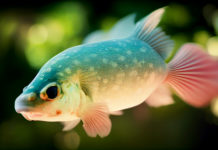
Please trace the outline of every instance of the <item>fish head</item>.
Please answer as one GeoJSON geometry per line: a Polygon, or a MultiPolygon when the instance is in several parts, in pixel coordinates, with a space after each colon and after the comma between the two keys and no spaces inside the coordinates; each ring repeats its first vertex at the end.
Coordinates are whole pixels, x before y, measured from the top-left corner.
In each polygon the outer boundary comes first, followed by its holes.
{"type": "Polygon", "coordinates": [[[27,120],[50,121],[70,121],[77,118],[76,111],[79,106],[80,102],[80,91],[79,84],[70,80],[69,82],[69,76],[67,79],[58,77],[55,72],[47,73],[43,72],[43,81],[42,78],[42,72],[39,72],[35,78],[28,86],[24,88],[22,93],[16,98],[15,103],[15,108],[16,112],[22,114],[27,120]]]}

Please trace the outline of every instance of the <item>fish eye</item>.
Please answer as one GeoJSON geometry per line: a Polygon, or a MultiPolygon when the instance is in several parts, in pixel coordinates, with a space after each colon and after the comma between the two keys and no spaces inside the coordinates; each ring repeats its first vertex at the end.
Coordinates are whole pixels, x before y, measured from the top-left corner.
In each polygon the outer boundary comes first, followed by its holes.
{"type": "Polygon", "coordinates": [[[51,83],[49,84],[41,90],[40,94],[40,98],[43,100],[50,101],[56,99],[60,94],[60,87],[55,83],[51,83]]]}
{"type": "Polygon", "coordinates": [[[49,99],[53,99],[57,97],[58,95],[58,87],[56,86],[53,86],[49,87],[46,91],[46,93],[49,99]]]}

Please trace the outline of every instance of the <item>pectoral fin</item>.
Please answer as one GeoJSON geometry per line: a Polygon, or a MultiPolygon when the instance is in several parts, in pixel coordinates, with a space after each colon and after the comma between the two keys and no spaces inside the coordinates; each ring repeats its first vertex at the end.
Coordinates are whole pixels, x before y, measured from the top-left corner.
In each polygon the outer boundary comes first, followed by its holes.
{"type": "Polygon", "coordinates": [[[77,120],[63,122],[62,123],[64,127],[62,130],[64,131],[68,131],[72,129],[77,126],[80,121],[80,119],[75,119],[77,120]]]}
{"type": "Polygon", "coordinates": [[[82,113],[81,116],[82,122],[83,120],[83,126],[87,134],[92,137],[96,137],[98,134],[100,137],[104,137],[106,136],[110,133],[112,124],[111,125],[111,120],[110,120],[107,106],[103,104],[91,104],[91,105],[86,107],[82,113]]]}

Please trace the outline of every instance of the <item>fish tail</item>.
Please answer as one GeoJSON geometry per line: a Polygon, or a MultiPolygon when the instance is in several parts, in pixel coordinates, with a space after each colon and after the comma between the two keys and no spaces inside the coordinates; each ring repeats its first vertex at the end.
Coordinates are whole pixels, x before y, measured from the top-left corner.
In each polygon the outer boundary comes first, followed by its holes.
{"type": "Polygon", "coordinates": [[[218,61],[213,58],[213,57],[208,55],[207,53],[203,51],[201,47],[195,44],[193,44],[189,43],[182,46],[181,48],[169,64],[168,63],[169,72],[166,80],[168,84],[172,86],[182,99],[189,104],[194,106],[197,107],[205,106],[205,105],[209,104],[213,97],[217,96],[218,94],[218,61]]]}

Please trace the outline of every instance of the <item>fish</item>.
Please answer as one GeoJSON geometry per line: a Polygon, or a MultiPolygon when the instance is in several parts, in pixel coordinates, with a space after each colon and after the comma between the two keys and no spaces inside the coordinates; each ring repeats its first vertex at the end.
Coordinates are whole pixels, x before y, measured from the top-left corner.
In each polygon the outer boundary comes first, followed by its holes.
{"type": "Polygon", "coordinates": [[[48,62],[44,64],[30,84],[24,88],[22,93],[15,99],[15,110],[28,120],[52,122],[61,122],[64,126],[63,131],[71,130],[82,121],[84,129],[88,136],[93,137],[99,136],[104,137],[108,136],[111,131],[112,125],[110,115],[121,115],[123,110],[137,106],[144,102],[152,106],[157,107],[174,103],[171,88],[187,103],[195,107],[202,107],[206,106],[210,103],[212,98],[218,95],[218,61],[213,57],[208,55],[199,45],[192,43],[186,43],[181,47],[169,63],[165,61],[168,58],[172,51],[174,43],[164,32],[158,25],[166,8],[161,8],[154,11],[134,24],[134,15],[131,15],[117,24],[113,29],[114,32],[93,34],[83,44],[69,48],[53,57],[48,62]],[[125,29],[121,27],[127,23],[132,24],[125,29]],[[114,34],[116,31],[125,35],[114,34]],[[103,38],[106,34],[107,38],[103,38]]]}

